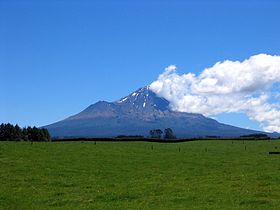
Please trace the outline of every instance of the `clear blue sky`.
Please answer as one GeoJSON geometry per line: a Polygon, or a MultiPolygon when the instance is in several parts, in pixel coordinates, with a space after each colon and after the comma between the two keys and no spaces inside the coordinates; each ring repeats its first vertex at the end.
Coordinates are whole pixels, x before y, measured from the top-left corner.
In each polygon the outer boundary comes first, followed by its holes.
{"type": "MultiPolygon", "coordinates": [[[[1,90],[0,109],[0,122],[6,122],[17,123],[22,126],[31,125],[42,126],[65,118],[80,111],[98,100],[114,101],[138,88],[149,84],[156,79],[166,66],[173,64],[177,64],[179,73],[193,72],[197,74],[217,62],[225,59],[242,60],[258,53],[280,54],[280,1],[273,0],[253,1],[248,0],[228,1],[223,0],[217,1],[153,1],[56,1],[0,0],[0,86],[1,90]]],[[[216,118],[223,122],[244,127],[259,128],[257,123],[251,122],[241,114],[222,114],[216,118]]]]}

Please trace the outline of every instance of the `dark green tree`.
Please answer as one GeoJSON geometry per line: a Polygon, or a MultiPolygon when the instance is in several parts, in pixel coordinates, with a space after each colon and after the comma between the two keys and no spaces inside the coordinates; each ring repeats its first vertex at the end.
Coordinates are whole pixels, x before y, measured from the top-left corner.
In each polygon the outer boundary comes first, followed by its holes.
{"type": "Polygon", "coordinates": [[[13,129],[13,138],[14,140],[19,141],[23,139],[23,136],[22,129],[16,124],[13,129]]]}
{"type": "Polygon", "coordinates": [[[0,126],[0,141],[4,141],[5,140],[4,137],[5,133],[4,135],[5,125],[2,123],[0,126]]]}
{"type": "Polygon", "coordinates": [[[170,128],[166,128],[164,131],[164,138],[167,139],[176,139],[176,135],[175,137],[173,130],[170,128]]]}
{"type": "Polygon", "coordinates": [[[161,139],[163,133],[162,130],[158,129],[153,129],[155,130],[150,130],[150,133],[149,131],[151,138],[161,139]]]}

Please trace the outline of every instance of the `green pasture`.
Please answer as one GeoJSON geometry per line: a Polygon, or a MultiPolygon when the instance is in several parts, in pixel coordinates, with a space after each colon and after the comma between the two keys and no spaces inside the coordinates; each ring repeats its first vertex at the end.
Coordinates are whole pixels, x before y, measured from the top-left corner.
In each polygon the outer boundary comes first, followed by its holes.
{"type": "Polygon", "coordinates": [[[27,209],[25,210],[38,209],[143,209],[184,209],[191,210],[200,209],[227,210],[234,209],[238,210],[247,209],[257,210],[270,209],[280,210],[280,155],[269,155],[268,151],[280,151],[280,141],[275,140],[257,141],[208,140],[169,144],[144,142],[84,142],[40,142],[31,144],[30,142],[0,142],[0,209],[6,210],[27,209]]]}

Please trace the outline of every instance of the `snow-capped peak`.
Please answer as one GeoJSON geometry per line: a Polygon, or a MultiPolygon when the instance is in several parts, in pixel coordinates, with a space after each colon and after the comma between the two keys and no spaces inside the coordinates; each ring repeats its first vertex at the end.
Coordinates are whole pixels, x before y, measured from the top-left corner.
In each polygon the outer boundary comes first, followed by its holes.
{"type": "Polygon", "coordinates": [[[115,102],[115,103],[127,108],[131,110],[135,109],[139,111],[142,111],[149,112],[155,109],[160,110],[165,110],[169,109],[169,102],[163,98],[157,96],[154,92],[149,89],[149,85],[139,89],[133,92],[127,96],[115,102]]]}

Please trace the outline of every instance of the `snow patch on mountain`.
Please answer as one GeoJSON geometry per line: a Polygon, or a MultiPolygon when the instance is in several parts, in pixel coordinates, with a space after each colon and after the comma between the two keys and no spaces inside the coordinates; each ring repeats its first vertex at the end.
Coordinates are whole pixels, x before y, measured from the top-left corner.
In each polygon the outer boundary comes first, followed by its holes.
{"type": "Polygon", "coordinates": [[[126,97],[124,98],[123,99],[118,101],[118,103],[121,103],[127,100],[129,98],[126,97]]]}

